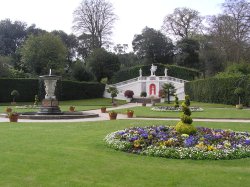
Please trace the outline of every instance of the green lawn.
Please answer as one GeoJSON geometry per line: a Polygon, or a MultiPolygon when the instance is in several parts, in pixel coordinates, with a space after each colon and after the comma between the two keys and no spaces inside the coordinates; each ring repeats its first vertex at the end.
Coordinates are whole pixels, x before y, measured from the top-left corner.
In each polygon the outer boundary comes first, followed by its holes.
{"type": "MultiPolygon", "coordinates": [[[[246,119],[250,119],[250,109],[245,109],[241,110],[234,108],[213,108],[203,107],[204,111],[200,112],[192,112],[192,113],[191,117],[196,118],[224,118],[241,119],[239,118],[246,119]]],[[[182,112],[178,112],[170,111],[168,112],[154,111],[151,110],[151,107],[146,107],[138,106],[138,107],[131,108],[133,109],[136,116],[137,117],[150,117],[157,118],[155,117],[162,118],[167,118],[165,117],[172,118],[178,118],[180,117],[182,112]]],[[[117,112],[122,113],[126,113],[126,109],[119,109],[121,110],[116,110],[117,112]]]]}
{"type": "MultiPolygon", "coordinates": [[[[250,158],[236,160],[202,161],[169,159],[134,155],[113,150],[109,148],[104,144],[103,139],[108,133],[131,126],[135,126],[167,124],[174,124],[177,122],[163,121],[115,120],[114,121],[71,123],[0,123],[0,160],[1,164],[0,171],[0,186],[107,186],[115,187],[120,186],[139,186],[143,187],[168,186],[217,186],[222,187],[249,186],[250,180],[250,158]]],[[[241,131],[250,131],[250,124],[246,123],[203,123],[199,122],[194,125],[221,128],[228,128],[241,131]]]]}

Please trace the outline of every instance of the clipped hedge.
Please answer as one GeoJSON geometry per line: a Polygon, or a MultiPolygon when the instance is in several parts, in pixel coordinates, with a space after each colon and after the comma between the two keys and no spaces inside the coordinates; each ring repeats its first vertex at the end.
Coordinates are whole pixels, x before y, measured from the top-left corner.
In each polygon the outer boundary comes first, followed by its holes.
{"type": "MultiPolygon", "coordinates": [[[[168,75],[174,77],[175,77],[186,80],[193,80],[198,77],[200,77],[200,72],[194,69],[186,68],[174,65],[169,65],[157,64],[153,64],[157,66],[157,69],[155,73],[158,76],[164,76],[164,71],[166,67],[168,70],[168,75]]],[[[121,70],[115,73],[110,81],[110,83],[115,83],[120,82],[140,76],[139,75],[139,70],[141,67],[142,71],[142,75],[145,76],[150,76],[151,72],[150,73],[151,65],[141,65],[139,66],[134,66],[130,68],[121,70]]]]}
{"type": "MultiPolygon", "coordinates": [[[[0,102],[11,102],[12,100],[12,96],[10,95],[11,91],[15,89],[16,91],[17,89],[20,94],[20,96],[16,98],[16,102],[34,101],[34,99],[35,95],[39,95],[39,100],[43,99],[45,94],[43,81],[38,79],[0,79],[0,102]]],[[[103,96],[104,88],[105,90],[105,85],[100,83],[94,82],[83,82],[63,81],[58,81],[55,93],[58,99],[61,100],[75,100],[80,99],[99,98],[103,96]]]]}
{"type": "Polygon", "coordinates": [[[233,105],[238,104],[238,97],[234,94],[234,90],[239,86],[243,88],[246,92],[245,96],[241,97],[241,102],[246,105],[249,105],[250,98],[250,94],[249,90],[250,86],[250,77],[248,76],[236,76],[238,77],[218,78],[211,78],[203,80],[197,80],[190,82],[185,83],[185,93],[189,95],[191,100],[202,102],[211,103],[231,104],[233,105]]]}

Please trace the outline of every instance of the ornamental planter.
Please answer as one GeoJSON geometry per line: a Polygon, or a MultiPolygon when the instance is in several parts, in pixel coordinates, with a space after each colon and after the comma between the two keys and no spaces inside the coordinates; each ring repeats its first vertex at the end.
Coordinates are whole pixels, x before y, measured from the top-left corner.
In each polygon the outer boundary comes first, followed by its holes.
{"type": "Polygon", "coordinates": [[[117,116],[117,113],[109,113],[110,120],[116,120],[117,116]]]}
{"type": "Polygon", "coordinates": [[[133,118],[134,111],[133,113],[133,111],[129,111],[128,113],[127,111],[127,117],[129,118],[133,118]]]}
{"type": "Polygon", "coordinates": [[[18,122],[18,115],[13,115],[9,116],[9,121],[12,122],[18,122]]]}
{"type": "Polygon", "coordinates": [[[102,107],[101,110],[102,113],[105,113],[106,111],[106,107],[102,107]]]}
{"type": "Polygon", "coordinates": [[[241,104],[239,104],[235,106],[237,107],[235,108],[239,109],[243,109],[243,105],[241,104]]]}

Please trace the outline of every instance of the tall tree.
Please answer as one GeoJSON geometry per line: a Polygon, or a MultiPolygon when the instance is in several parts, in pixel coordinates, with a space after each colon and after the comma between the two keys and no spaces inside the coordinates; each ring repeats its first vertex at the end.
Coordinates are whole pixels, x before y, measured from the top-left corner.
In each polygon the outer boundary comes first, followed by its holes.
{"type": "Polygon", "coordinates": [[[108,52],[104,49],[102,48],[98,48],[100,49],[95,49],[91,54],[86,60],[87,67],[90,68],[91,72],[96,76],[97,81],[101,81],[102,78],[106,78],[110,79],[114,73],[120,69],[120,63],[118,58],[115,54],[108,52]]]}
{"type": "Polygon", "coordinates": [[[0,21],[0,55],[3,55],[10,56],[14,54],[19,46],[22,44],[26,36],[26,31],[25,33],[26,25],[26,24],[22,22],[18,21],[13,22],[9,19],[5,19],[5,20],[0,21]]]}
{"type": "Polygon", "coordinates": [[[109,37],[112,33],[113,24],[117,18],[117,17],[114,12],[113,7],[111,3],[105,0],[83,0],[79,7],[74,11],[73,15],[74,19],[73,23],[74,23],[73,29],[78,32],[82,34],[84,33],[90,35],[91,37],[91,49],[99,48],[103,47],[103,45],[109,41],[109,37]]]}
{"type": "Polygon", "coordinates": [[[36,36],[31,35],[25,42],[25,43],[21,49],[21,56],[22,56],[21,60],[23,64],[27,67],[28,67],[29,71],[37,75],[46,74],[48,74],[50,68],[54,70],[55,73],[60,73],[60,74],[64,72],[65,63],[66,59],[66,49],[63,43],[60,38],[49,33],[47,33],[42,35],[36,36]]]}
{"type": "Polygon", "coordinates": [[[172,63],[173,57],[173,45],[171,39],[162,34],[160,31],[155,30],[155,29],[147,27],[143,29],[142,33],[143,34],[135,35],[133,40],[132,43],[133,49],[136,55],[140,58],[142,58],[146,59],[146,63],[161,63],[168,64],[172,63]]]}
{"type": "Polygon", "coordinates": [[[226,0],[222,5],[223,10],[223,14],[217,16],[213,16],[209,17],[209,22],[210,24],[209,29],[210,33],[214,38],[214,42],[217,46],[217,48],[227,56],[227,60],[238,63],[242,59],[246,59],[245,54],[249,53],[250,43],[250,3],[246,0],[226,0]]]}
{"type": "Polygon", "coordinates": [[[181,66],[198,69],[200,68],[199,61],[199,43],[197,40],[185,38],[179,41],[178,41],[176,46],[177,50],[176,59],[176,63],[181,66]]]}
{"type": "Polygon", "coordinates": [[[203,25],[202,27],[202,22],[203,18],[200,16],[198,11],[192,9],[186,8],[176,8],[172,14],[168,14],[164,19],[162,28],[166,33],[170,35],[174,35],[178,37],[185,38],[189,38],[194,34],[201,32],[203,25]]]}

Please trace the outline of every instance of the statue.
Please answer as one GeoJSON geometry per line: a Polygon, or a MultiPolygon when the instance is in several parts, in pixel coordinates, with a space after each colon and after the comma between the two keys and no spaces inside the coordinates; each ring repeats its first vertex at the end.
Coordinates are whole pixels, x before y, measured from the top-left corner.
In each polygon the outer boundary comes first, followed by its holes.
{"type": "Polygon", "coordinates": [[[165,77],[167,77],[167,73],[168,69],[166,67],[164,71],[165,77]]]}
{"type": "Polygon", "coordinates": [[[155,76],[155,71],[157,70],[157,66],[154,66],[153,63],[150,70],[151,72],[151,76],[155,76]]]}
{"type": "Polygon", "coordinates": [[[139,72],[140,77],[142,77],[142,69],[140,67],[139,72]]]}

